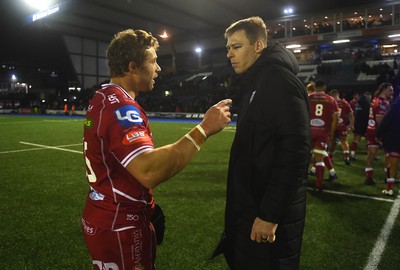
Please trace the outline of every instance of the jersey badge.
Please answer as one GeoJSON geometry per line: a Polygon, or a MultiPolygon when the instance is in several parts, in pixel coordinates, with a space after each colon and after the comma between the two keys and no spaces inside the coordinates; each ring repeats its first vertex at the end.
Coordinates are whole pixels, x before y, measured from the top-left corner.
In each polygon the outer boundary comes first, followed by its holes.
{"type": "Polygon", "coordinates": [[[129,127],[134,125],[138,125],[142,124],[143,120],[140,115],[140,114],[139,110],[135,107],[131,105],[128,105],[121,107],[114,111],[116,117],[120,125],[124,127],[129,127]]]}
{"type": "Polygon", "coordinates": [[[93,124],[93,120],[89,118],[85,118],[84,121],[84,127],[86,128],[90,128],[88,129],[92,128],[93,124]]]}
{"type": "Polygon", "coordinates": [[[117,97],[115,93],[113,94],[107,96],[107,97],[111,104],[117,103],[121,103],[120,102],[117,97]]]}
{"type": "Polygon", "coordinates": [[[251,103],[256,93],[256,91],[253,91],[253,92],[250,98],[249,103],[251,103]]]}

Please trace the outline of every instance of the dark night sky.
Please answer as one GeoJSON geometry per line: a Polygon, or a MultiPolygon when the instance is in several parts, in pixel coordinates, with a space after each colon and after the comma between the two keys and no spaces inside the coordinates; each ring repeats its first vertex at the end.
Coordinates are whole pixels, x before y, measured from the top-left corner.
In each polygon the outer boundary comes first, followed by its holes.
{"type": "Polygon", "coordinates": [[[30,68],[35,70],[39,68],[50,72],[53,71],[60,75],[60,79],[66,80],[74,80],[74,73],[60,33],[58,33],[46,30],[33,28],[28,25],[24,25],[23,21],[26,16],[35,12],[35,10],[27,8],[23,0],[2,0],[0,3],[0,10],[3,11],[0,17],[0,35],[1,41],[0,60],[0,64],[10,64],[15,65],[18,73],[18,67],[30,68]]]}

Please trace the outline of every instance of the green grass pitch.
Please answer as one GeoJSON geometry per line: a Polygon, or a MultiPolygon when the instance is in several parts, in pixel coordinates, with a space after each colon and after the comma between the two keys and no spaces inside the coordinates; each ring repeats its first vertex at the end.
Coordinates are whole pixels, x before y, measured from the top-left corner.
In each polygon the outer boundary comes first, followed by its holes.
{"type": "MultiPolygon", "coordinates": [[[[0,269],[14,270],[33,269],[74,269],[78,270],[91,269],[91,261],[85,246],[80,224],[80,219],[88,188],[85,178],[84,161],[81,153],[83,118],[14,116],[0,115],[0,236],[0,269]]],[[[342,162],[339,145],[333,162],[340,178],[332,183],[324,183],[326,192],[320,193],[308,192],[307,214],[301,263],[301,269],[309,270],[350,269],[364,269],[378,239],[380,246],[378,269],[398,269],[400,265],[400,216],[395,220],[391,229],[387,229],[388,222],[399,210],[392,212],[399,198],[383,196],[380,191],[384,188],[383,156],[374,164],[377,183],[375,187],[365,186],[363,171],[366,151],[364,141],[358,154],[358,160],[347,166],[342,162]]],[[[227,267],[222,256],[211,261],[207,259],[218,241],[223,224],[227,168],[230,145],[233,139],[235,127],[230,124],[225,130],[209,139],[195,159],[180,173],[154,190],[154,196],[165,212],[167,229],[163,244],[157,248],[157,270],[204,270],[225,270],[227,267]]],[[[172,143],[184,135],[195,124],[150,121],[156,146],[172,143]]],[[[314,177],[310,177],[309,183],[313,185],[314,177]]],[[[398,185],[394,193],[398,195],[398,185]]]]}

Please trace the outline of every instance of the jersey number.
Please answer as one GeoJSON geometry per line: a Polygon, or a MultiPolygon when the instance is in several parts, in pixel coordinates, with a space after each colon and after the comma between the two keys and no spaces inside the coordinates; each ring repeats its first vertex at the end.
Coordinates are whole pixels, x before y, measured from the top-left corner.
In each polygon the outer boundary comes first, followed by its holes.
{"type": "Polygon", "coordinates": [[[87,142],[85,140],[84,143],[84,152],[86,167],[87,167],[86,171],[86,175],[89,182],[93,183],[97,181],[97,178],[95,172],[94,172],[90,161],[86,155],[87,146],[87,142]]]}
{"type": "Polygon", "coordinates": [[[322,116],[323,112],[323,105],[321,104],[316,104],[315,111],[315,115],[318,116],[322,116]]]}

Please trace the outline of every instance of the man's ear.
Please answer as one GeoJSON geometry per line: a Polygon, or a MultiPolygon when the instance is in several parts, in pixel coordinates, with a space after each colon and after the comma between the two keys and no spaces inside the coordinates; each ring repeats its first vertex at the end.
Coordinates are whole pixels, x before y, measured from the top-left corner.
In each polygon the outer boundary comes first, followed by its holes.
{"type": "Polygon", "coordinates": [[[128,68],[129,72],[131,72],[136,73],[138,70],[138,68],[135,62],[131,61],[132,62],[129,62],[128,68]]]}
{"type": "Polygon", "coordinates": [[[261,53],[262,51],[265,47],[265,45],[261,40],[257,40],[255,44],[255,47],[256,53],[261,53]]]}

